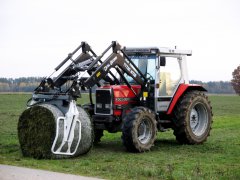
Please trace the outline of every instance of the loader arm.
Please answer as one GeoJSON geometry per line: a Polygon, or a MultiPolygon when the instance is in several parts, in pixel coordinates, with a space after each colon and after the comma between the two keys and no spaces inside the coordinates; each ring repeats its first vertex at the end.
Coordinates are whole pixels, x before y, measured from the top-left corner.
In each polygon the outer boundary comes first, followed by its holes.
{"type": "Polygon", "coordinates": [[[139,85],[143,85],[144,83],[144,79],[138,74],[136,70],[134,70],[130,64],[123,56],[119,54],[114,53],[110,55],[97,69],[85,82],[85,84],[88,88],[93,86],[99,82],[102,79],[110,72],[111,68],[115,68],[119,74],[120,73],[121,73],[120,69],[124,72],[126,73],[134,79],[139,85]]]}
{"type": "Polygon", "coordinates": [[[93,57],[97,57],[97,56],[87,42],[82,42],[80,46],[76,48],[73,52],[68,54],[68,55],[55,69],[57,72],[67,61],[71,60],[73,62],[68,66],[55,78],[54,79],[54,84],[56,87],[60,87],[68,80],[78,72],[82,72],[86,70],[85,68],[89,66],[87,65],[90,65],[94,59],[93,57]],[[80,49],[82,49],[82,53],[74,60],[72,59],[73,55],[77,53],[80,49]]]}
{"type": "Polygon", "coordinates": [[[69,78],[79,72],[84,71],[84,70],[83,66],[85,66],[89,64],[94,60],[92,56],[87,52],[82,52],[76,59],[75,61],[74,61],[67,67],[55,78],[54,79],[54,84],[56,87],[60,87],[69,80],[69,78]],[[82,63],[83,65],[81,65],[82,63]]]}
{"type": "Polygon", "coordinates": [[[94,59],[94,57],[98,57],[97,56],[91,48],[86,42],[81,42],[81,44],[71,53],[69,53],[67,57],[56,67],[54,72],[49,76],[43,79],[39,86],[35,89],[35,93],[46,93],[50,91],[51,90],[50,94],[59,93],[60,87],[64,84],[69,80],[73,80],[76,79],[75,77],[78,72],[84,71],[84,67],[89,66],[87,65],[91,64],[94,59]],[[55,73],[60,71],[61,69],[69,60],[73,61],[62,71],[55,77],[54,76],[55,73]],[[75,59],[72,59],[73,57],[81,48],[83,50],[82,51],[79,56],[75,59]],[[82,67],[83,68],[78,68],[78,67],[82,67]]]}
{"type": "MultiPolygon", "coordinates": [[[[111,71],[112,68],[116,70],[116,71],[120,76],[124,82],[133,92],[136,96],[136,93],[132,88],[129,83],[126,79],[123,73],[125,73],[133,78],[137,83],[138,84],[142,86],[142,90],[144,88],[148,80],[146,78],[131,60],[127,55],[121,48],[121,47],[118,43],[114,41],[104,52],[103,54],[105,54],[111,47],[113,48],[113,52],[108,57],[92,74],[86,81],[85,79],[84,85],[88,88],[90,88],[95,85],[98,84],[100,80],[105,78],[109,73],[113,73],[111,71]]],[[[98,58],[95,59],[89,67],[89,71],[96,64],[98,63],[98,58]]]]}

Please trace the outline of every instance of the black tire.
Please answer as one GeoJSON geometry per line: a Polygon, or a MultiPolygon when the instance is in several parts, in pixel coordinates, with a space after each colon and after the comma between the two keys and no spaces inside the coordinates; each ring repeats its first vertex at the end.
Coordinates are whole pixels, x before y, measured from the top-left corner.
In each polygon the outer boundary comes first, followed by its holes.
{"type": "Polygon", "coordinates": [[[94,129],[94,143],[95,145],[101,142],[101,138],[102,138],[104,134],[103,135],[103,130],[101,129],[94,129]]]}
{"type": "Polygon", "coordinates": [[[207,138],[210,134],[210,132],[213,120],[212,119],[213,114],[212,113],[212,108],[210,102],[204,92],[200,91],[189,91],[180,99],[176,106],[174,110],[174,116],[173,121],[175,122],[174,129],[174,134],[176,137],[176,139],[179,143],[184,144],[200,144],[207,140],[207,138]]]}
{"type": "Polygon", "coordinates": [[[155,138],[156,140],[157,128],[155,116],[155,115],[150,109],[143,107],[136,107],[132,109],[131,110],[123,119],[122,140],[124,145],[128,151],[133,152],[142,152],[149,151],[150,149],[154,144],[155,138]],[[140,135],[143,134],[142,136],[140,135]]]}

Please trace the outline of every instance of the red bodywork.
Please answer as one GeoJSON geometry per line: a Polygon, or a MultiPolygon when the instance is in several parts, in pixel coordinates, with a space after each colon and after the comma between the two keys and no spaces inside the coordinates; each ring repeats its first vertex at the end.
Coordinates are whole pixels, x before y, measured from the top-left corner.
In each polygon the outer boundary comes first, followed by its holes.
{"type": "MultiPolygon", "coordinates": [[[[117,106],[122,106],[130,104],[133,104],[137,102],[135,98],[137,97],[135,95],[130,88],[126,85],[110,85],[108,86],[104,86],[100,88],[108,89],[112,89],[113,93],[113,104],[117,106]]],[[[139,85],[132,85],[133,90],[137,93],[136,94],[139,94],[141,90],[141,86],[139,85]]],[[[114,109],[113,114],[116,116],[120,116],[122,112],[122,110],[120,110],[114,109]]]]}
{"type": "MultiPolygon", "coordinates": [[[[100,88],[107,89],[112,89],[113,93],[113,104],[116,106],[122,106],[130,104],[134,104],[137,103],[135,94],[132,91],[127,85],[107,85],[100,88]]],[[[191,90],[196,90],[207,91],[202,86],[195,84],[180,84],[174,96],[168,109],[166,114],[170,115],[172,112],[176,104],[180,98],[186,91],[191,90]]],[[[139,94],[141,90],[141,86],[139,85],[132,85],[133,90],[138,94],[139,94]]],[[[113,111],[113,115],[118,116],[119,116],[122,114],[122,110],[114,109],[113,111]]]]}

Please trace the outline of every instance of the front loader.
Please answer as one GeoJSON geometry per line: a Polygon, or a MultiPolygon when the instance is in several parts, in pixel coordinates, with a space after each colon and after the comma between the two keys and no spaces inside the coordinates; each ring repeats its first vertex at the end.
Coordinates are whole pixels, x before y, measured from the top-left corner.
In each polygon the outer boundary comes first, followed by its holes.
{"type": "Polygon", "coordinates": [[[36,158],[57,158],[72,157],[87,153],[91,149],[93,140],[93,132],[92,123],[88,114],[82,107],[77,105],[77,98],[81,98],[81,86],[79,80],[88,66],[97,56],[91,48],[86,42],[82,42],[80,46],[66,57],[55,69],[54,73],[43,79],[39,86],[35,89],[31,99],[27,103],[27,109],[22,114],[19,119],[18,128],[18,135],[23,155],[28,156],[32,156],[36,158]],[[79,55],[80,49],[82,51],[79,55]]]}
{"type": "Polygon", "coordinates": [[[191,55],[191,51],[184,51],[176,49],[151,47],[145,48],[133,48],[123,47],[114,40],[109,47],[98,57],[87,43],[83,42],[80,47],[67,57],[55,70],[58,71],[69,60],[73,61],[57,77],[49,77],[44,79],[40,85],[36,89],[28,103],[29,108],[22,114],[19,120],[19,138],[23,154],[29,155],[32,150],[38,157],[74,157],[88,152],[93,142],[98,143],[103,135],[103,131],[106,130],[111,133],[122,131],[122,141],[127,150],[133,152],[142,152],[150,150],[154,143],[158,131],[165,131],[171,127],[178,142],[182,144],[201,144],[206,140],[210,133],[212,121],[212,110],[210,102],[205,94],[206,90],[202,86],[189,84],[186,66],[186,57],[191,55]],[[25,139],[34,131],[39,128],[44,131],[44,122],[49,124],[48,117],[44,117],[45,111],[52,115],[54,120],[52,124],[47,147],[42,148],[36,141],[40,141],[40,137],[25,139]],[[79,106],[76,105],[77,98],[81,97],[80,89],[89,90],[90,103],[79,106]],[[82,47],[82,52],[74,61],[71,57],[82,47]],[[31,124],[34,120],[36,129],[30,128],[25,124],[31,124]],[[62,87],[70,82],[71,85],[63,91],[62,87]],[[93,102],[92,91],[95,90],[95,103],[93,102]],[[106,58],[105,56],[111,50],[113,51],[106,58]],[[41,128],[38,125],[43,123],[41,128]],[[41,149],[36,153],[36,149],[41,149]]]}

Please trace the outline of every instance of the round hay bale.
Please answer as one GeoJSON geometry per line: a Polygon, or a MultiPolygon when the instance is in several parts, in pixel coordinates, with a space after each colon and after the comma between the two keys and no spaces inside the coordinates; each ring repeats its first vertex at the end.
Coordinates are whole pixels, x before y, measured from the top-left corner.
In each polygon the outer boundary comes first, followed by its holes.
{"type": "MultiPolygon", "coordinates": [[[[56,130],[56,122],[57,118],[63,116],[62,112],[58,108],[53,105],[47,104],[42,104],[40,105],[34,106],[25,110],[21,115],[19,119],[18,126],[18,134],[20,145],[22,152],[23,156],[32,157],[39,159],[46,158],[65,158],[74,157],[88,152],[92,146],[93,137],[92,132],[92,127],[90,119],[86,112],[80,107],[78,107],[79,113],[80,113],[79,118],[82,124],[81,133],[82,138],[80,142],[79,146],[75,154],[71,156],[61,155],[56,155],[51,152],[52,145],[55,138],[56,130]]],[[[63,122],[59,126],[60,131],[56,145],[57,148],[61,144],[63,137],[63,122]]],[[[74,130],[74,138],[73,142],[72,147],[77,143],[78,134],[79,130],[77,125],[74,130]]]]}
{"type": "MultiPolygon", "coordinates": [[[[93,144],[93,138],[94,136],[93,131],[93,127],[92,123],[88,114],[83,108],[78,106],[77,109],[78,107],[79,114],[79,118],[81,122],[81,137],[82,137],[80,142],[78,150],[77,150],[76,154],[86,154],[91,148],[93,144]]],[[[75,131],[76,133],[76,128],[75,131]]]]}

